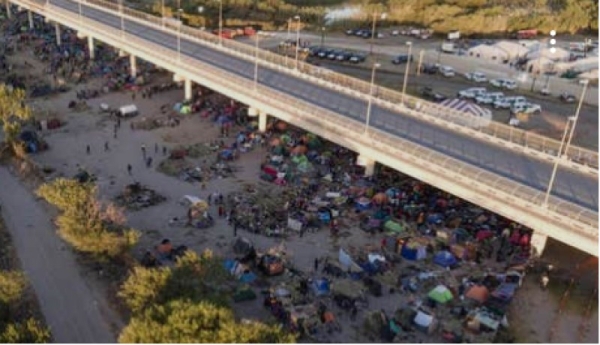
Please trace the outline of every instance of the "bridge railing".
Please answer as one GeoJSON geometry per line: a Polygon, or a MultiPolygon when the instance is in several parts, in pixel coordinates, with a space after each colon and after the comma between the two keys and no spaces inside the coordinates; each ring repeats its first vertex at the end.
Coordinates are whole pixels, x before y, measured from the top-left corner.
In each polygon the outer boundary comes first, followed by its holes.
{"type": "MultiPolygon", "coordinates": [[[[374,93],[376,98],[382,101],[389,107],[402,111],[399,105],[403,104],[414,110],[411,115],[419,117],[423,120],[441,119],[453,124],[460,126],[469,134],[475,131],[481,134],[504,141],[531,151],[535,151],[556,157],[559,153],[561,144],[558,140],[493,121],[485,125],[471,126],[471,121],[465,120],[465,113],[408,95],[403,95],[398,91],[378,86],[374,93]],[[418,116],[420,112],[429,116],[418,116]]],[[[260,60],[283,67],[289,71],[299,71],[298,75],[304,74],[326,82],[342,86],[355,92],[355,96],[364,98],[369,96],[370,84],[362,80],[321,68],[299,61],[297,65],[293,57],[285,57],[262,49],[259,53],[260,60]]],[[[250,58],[255,57],[255,50],[252,46],[224,38],[220,41],[217,36],[209,32],[192,28],[184,25],[178,28],[156,16],[129,8],[125,7],[122,10],[125,15],[143,20],[156,26],[160,26],[174,31],[181,30],[181,33],[191,38],[195,38],[216,45],[221,41],[224,48],[243,54],[250,58]]],[[[580,147],[571,145],[568,151],[563,154],[575,164],[592,167],[596,172],[599,165],[598,152],[580,147]]],[[[85,0],[85,2],[119,12],[120,8],[117,3],[103,0],[85,0]]]]}
{"type": "MultiPolygon", "coordinates": [[[[371,129],[368,135],[364,135],[364,127],[361,123],[348,119],[330,111],[300,100],[269,87],[258,85],[258,91],[253,91],[254,84],[248,80],[183,55],[181,61],[180,68],[191,74],[201,70],[204,77],[211,78],[239,94],[245,94],[265,104],[270,104],[303,119],[309,119],[319,126],[325,126],[328,130],[345,137],[351,136],[355,140],[365,142],[392,157],[405,156],[409,154],[416,164],[435,171],[451,177],[459,184],[469,186],[483,194],[492,195],[497,199],[517,205],[534,213],[544,215],[564,225],[586,237],[597,240],[598,236],[598,213],[551,196],[547,207],[541,207],[544,193],[449,157],[376,129],[371,129]]],[[[127,46],[135,48],[136,52],[142,53],[168,65],[177,60],[177,52],[127,34],[121,44],[123,48],[127,46]]],[[[90,21],[76,22],[90,32],[95,32],[99,35],[106,35],[110,32],[116,33],[115,37],[120,37],[117,30],[90,21]]],[[[43,10],[68,19],[63,11],[57,8],[48,7],[43,10]]],[[[397,120],[387,126],[400,126],[401,122],[397,120]]],[[[29,4],[28,0],[18,0],[29,4]]]]}

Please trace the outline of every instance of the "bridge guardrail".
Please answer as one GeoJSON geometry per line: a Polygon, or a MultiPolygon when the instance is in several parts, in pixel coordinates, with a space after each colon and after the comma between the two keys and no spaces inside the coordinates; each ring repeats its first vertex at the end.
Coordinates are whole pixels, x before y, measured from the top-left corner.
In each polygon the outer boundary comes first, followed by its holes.
{"type": "MultiPolygon", "coordinates": [[[[486,126],[478,126],[471,128],[465,120],[465,114],[455,110],[408,95],[403,95],[399,92],[391,89],[378,86],[375,93],[375,98],[383,102],[386,107],[402,111],[398,106],[402,101],[410,108],[419,110],[410,113],[422,120],[444,125],[452,130],[482,138],[494,138],[496,142],[508,147],[521,147],[525,153],[541,158],[557,159],[561,145],[560,141],[534,133],[529,132],[504,124],[492,121],[486,126]],[[443,119],[447,123],[442,123],[433,119],[443,119]],[[430,116],[422,116],[419,112],[430,116]]],[[[303,62],[298,62],[298,77],[303,73],[312,77],[348,88],[359,93],[352,93],[355,97],[363,98],[367,97],[371,86],[367,82],[338,73],[320,68],[303,62]]],[[[563,155],[566,159],[558,157],[562,164],[587,173],[598,174],[598,153],[594,151],[572,145],[563,155]]],[[[295,60],[262,49],[259,54],[259,59],[283,67],[288,73],[295,70],[295,60]]],[[[159,17],[123,6],[123,13],[127,15],[170,30],[178,30],[174,25],[162,21],[159,17]]],[[[218,46],[219,38],[211,33],[181,25],[181,33],[189,37],[202,40],[218,46]]],[[[255,55],[254,47],[228,39],[221,39],[224,48],[243,54],[246,58],[253,59],[255,55]]],[[[87,4],[92,4],[119,12],[119,5],[105,0],[85,0],[87,4]]]]}
{"type": "MultiPolygon", "coordinates": [[[[557,220],[571,228],[575,227],[580,234],[593,239],[598,237],[598,214],[555,197],[550,197],[548,209],[540,208],[545,194],[532,188],[522,185],[422,147],[413,143],[388,134],[376,129],[372,129],[369,136],[370,144],[393,155],[400,152],[398,148],[402,148],[401,153],[409,153],[423,166],[441,169],[448,174],[453,174],[457,181],[464,181],[482,192],[502,198],[504,202],[513,200],[517,204],[541,214],[557,220]],[[579,225],[573,224],[575,220],[579,225]]],[[[325,118],[337,127],[331,129],[344,134],[353,133],[358,138],[365,128],[361,124],[330,111],[296,99],[268,87],[259,84],[259,91],[251,95],[267,104],[274,104],[279,107],[284,103],[287,111],[294,111],[298,117],[308,115],[316,121],[321,121],[325,118]]],[[[235,76],[183,55],[181,65],[187,67],[194,66],[201,70],[216,73],[220,82],[226,82],[231,89],[240,92],[251,92],[253,85],[251,81],[235,76]]],[[[150,44],[134,36],[127,34],[127,45],[135,45],[136,49],[143,51],[150,56],[155,56],[159,60],[169,56],[176,62],[176,52],[154,44],[150,44]],[[150,50],[147,45],[154,46],[150,50]]],[[[86,20],[85,25],[96,28],[96,32],[106,34],[106,27],[98,28],[96,24],[86,20]]],[[[58,11],[49,7],[44,10],[53,12],[57,15],[61,16],[58,11]]],[[[17,0],[26,3],[32,3],[27,0],[17,0]]]]}

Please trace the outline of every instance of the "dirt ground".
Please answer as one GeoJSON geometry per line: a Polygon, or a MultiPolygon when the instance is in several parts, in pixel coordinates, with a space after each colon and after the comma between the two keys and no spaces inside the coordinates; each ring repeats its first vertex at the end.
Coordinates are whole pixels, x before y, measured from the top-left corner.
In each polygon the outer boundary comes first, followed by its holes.
{"type": "MultiPolygon", "coordinates": [[[[132,103],[131,93],[111,93],[88,101],[91,110],[77,113],[68,109],[68,103],[75,98],[75,89],[64,94],[35,101],[35,107],[55,112],[66,124],[63,128],[44,132],[44,138],[50,146],[50,150],[32,156],[35,161],[56,170],[52,177],[61,176],[72,177],[81,166],[97,176],[101,197],[112,200],[127,185],[136,181],[148,186],[168,198],[164,203],[135,212],[127,211],[129,224],[143,233],[137,251],[141,252],[156,245],[164,238],[169,238],[174,245],[184,244],[192,249],[199,251],[209,248],[219,254],[229,255],[234,232],[224,219],[216,218],[216,226],[205,230],[169,226],[168,221],[174,217],[184,218],[187,210],[177,202],[185,195],[195,195],[205,199],[212,192],[226,193],[238,189],[242,183],[257,183],[259,166],[265,154],[264,150],[258,149],[242,155],[240,159],[234,163],[239,169],[234,178],[212,180],[203,191],[200,185],[186,182],[160,173],[154,168],[163,158],[161,150],[163,146],[171,148],[179,144],[192,144],[217,139],[217,128],[208,120],[195,115],[187,116],[178,127],[157,129],[153,131],[131,130],[126,120],[119,131],[117,137],[113,139],[113,122],[107,119],[107,115],[99,113],[100,103],[106,103],[114,107],[132,103]],[[154,158],[153,168],[147,168],[142,158],[141,145],[147,146],[149,156],[154,158]],[[132,164],[132,177],[127,174],[127,164],[132,164]],[[104,149],[105,141],[109,143],[109,152],[104,149]],[[158,153],[153,150],[156,144],[160,147],[158,153]],[[92,151],[86,155],[87,144],[92,151]]],[[[510,325],[514,325],[518,342],[546,342],[559,300],[552,291],[558,287],[544,293],[537,286],[538,277],[532,276],[526,280],[524,288],[519,291],[509,318],[510,325]]],[[[366,244],[378,246],[378,240],[357,229],[349,229],[351,236],[339,239],[337,243],[332,243],[326,231],[306,235],[302,238],[292,237],[285,242],[288,254],[298,269],[311,271],[314,258],[337,253],[338,246],[362,246],[366,244]]],[[[568,309],[560,316],[552,342],[598,342],[598,323],[597,308],[592,311],[591,328],[583,339],[578,338],[577,331],[581,324],[583,312],[576,308],[568,309]]],[[[140,110],[139,117],[153,118],[160,115],[159,106],[181,101],[184,91],[180,89],[157,94],[151,99],[142,99],[139,95],[134,102],[140,110]]],[[[351,323],[345,315],[340,320],[344,326],[344,332],[334,336],[331,341],[355,342],[365,340],[356,334],[361,317],[356,323],[351,323]]],[[[260,298],[255,301],[235,305],[236,312],[242,317],[266,317],[266,310],[260,306],[260,298]]],[[[385,294],[380,298],[371,300],[371,309],[384,309],[391,314],[400,304],[401,300],[394,295],[385,294]]],[[[282,242],[271,238],[240,232],[243,236],[253,240],[257,248],[269,248],[282,242]]],[[[10,59],[25,59],[34,66],[35,73],[41,73],[42,67],[26,52],[10,59]]],[[[99,87],[98,81],[77,87],[90,89],[99,87]]],[[[193,163],[200,164],[202,159],[196,159],[193,163]]],[[[214,208],[210,211],[216,215],[214,208]]]]}

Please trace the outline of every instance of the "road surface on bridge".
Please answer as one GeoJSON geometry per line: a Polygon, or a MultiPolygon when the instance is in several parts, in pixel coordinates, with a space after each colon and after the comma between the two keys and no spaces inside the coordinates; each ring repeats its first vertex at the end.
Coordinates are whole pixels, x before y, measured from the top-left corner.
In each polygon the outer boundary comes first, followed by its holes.
{"type": "MultiPolygon", "coordinates": [[[[545,193],[552,170],[552,164],[510,151],[487,142],[465,136],[381,107],[374,104],[372,110],[371,125],[430,149],[536,189],[545,193]],[[383,124],[396,122],[395,128],[386,128],[383,124]]],[[[367,102],[325,87],[289,75],[282,72],[259,67],[259,83],[360,122],[365,122],[366,116],[367,102]]],[[[582,174],[559,167],[552,195],[597,212],[598,208],[598,180],[594,177],[582,174]]],[[[181,37],[181,54],[188,56],[248,79],[254,80],[254,63],[228,54],[181,37]]],[[[178,35],[125,19],[124,26],[126,32],[166,48],[178,51],[178,35]]],[[[82,3],[83,16],[121,30],[121,16],[89,7],[82,3]]],[[[79,16],[79,3],[67,0],[50,0],[51,4],[73,12],[74,16],[79,16]]]]}

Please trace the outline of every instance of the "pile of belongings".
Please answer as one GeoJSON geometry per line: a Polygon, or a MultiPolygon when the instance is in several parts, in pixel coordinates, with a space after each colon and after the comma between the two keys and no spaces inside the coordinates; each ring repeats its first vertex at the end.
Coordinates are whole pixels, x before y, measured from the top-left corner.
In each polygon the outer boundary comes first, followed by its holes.
{"type": "Polygon", "coordinates": [[[116,197],[116,202],[120,205],[134,210],[152,206],[160,203],[166,200],[165,197],[148,188],[143,186],[139,183],[134,183],[126,186],[125,190],[121,194],[116,197]]]}
{"type": "Polygon", "coordinates": [[[38,137],[37,133],[34,131],[25,130],[20,134],[19,138],[24,145],[26,153],[34,153],[46,150],[48,147],[47,143],[38,137]]]}

